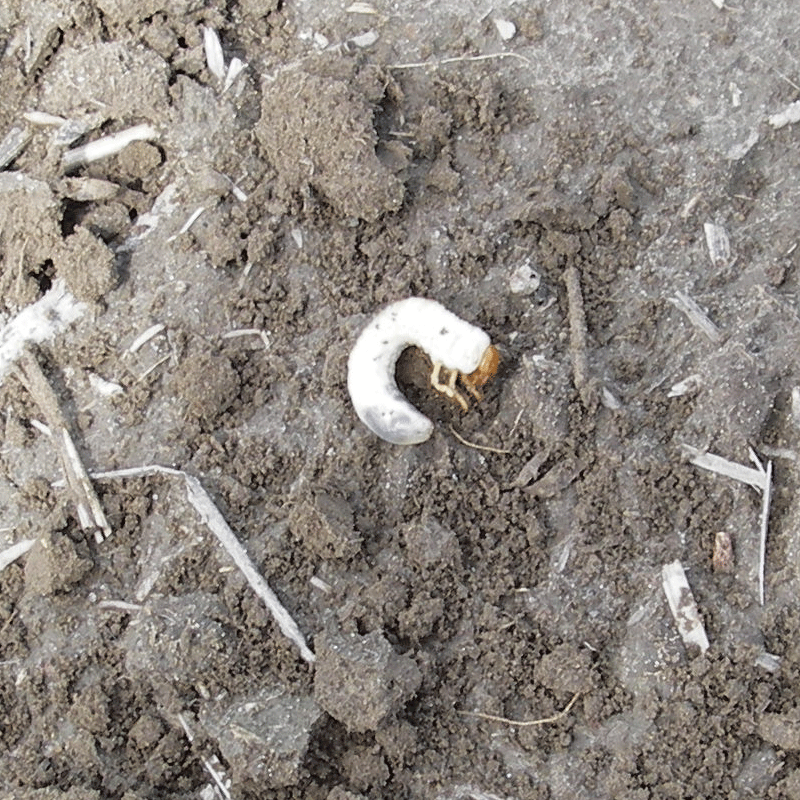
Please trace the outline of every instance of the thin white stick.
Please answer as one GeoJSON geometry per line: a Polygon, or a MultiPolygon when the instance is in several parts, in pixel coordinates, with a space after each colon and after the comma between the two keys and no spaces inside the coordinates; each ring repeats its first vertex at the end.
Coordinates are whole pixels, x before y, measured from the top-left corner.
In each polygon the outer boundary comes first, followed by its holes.
{"type": "Polygon", "coordinates": [[[202,214],[206,210],[204,206],[200,206],[192,213],[186,221],[176,233],[168,237],[166,241],[170,242],[174,240],[190,229],[194,223],[202,214]]]}
{"type": "Polygon", "coordinates": [[[506,58],[515,58],[527,64],[531,63],[529,59],[517,53],[511,52],[500,52],[500,53],[471,56],[467,56],[449,57],[432,61],[400,63],[387,65],[387,69],[393,69],[398,70],[419,68],[432,67],[456,63],[475,62],[506,58]]]}
{"type": "Polygon", "coordinates": [[[0,552],[0,572],[20,557],[30,550],[35,543],[37,539],[24,539],[17,543],[0,552]]]}
{"type": "Polygon", "coordinates": [[[766,470],[764,474],[764,485],[760,524],[759,570],[759,591],[760,603],[763,607],[765,600],[765,567],[766,545],[772,490],[772,475],[773,467],[771,459],[767,464],[766,470]]]}
{"type": "Polygon", "coordinates": [[[229,554],[252,588],[264,603],[277,623],[282,633],[298,646],[302,658],[310,663],[314,663],[315,655],[308,647],[305,640],[296,623],[269,586],[265,579],[259,574],[240,542],[198,480],[183,471],[157,465],[93,473],[92,477],[97,480],[114,478],[137,477],[159,474],[182,477],[185,481],[188,499],[202,519],[229,554]]]}
{"type": "Polygon", "coordinates": [[[284,635],[296,643],[304,660],[314,664],[315,656],[308,647],[297,625],[264,579],[256,569],[243,547],[197,479],[184,473],[189,500],[229,554],[256,593],[260,597],[274,617],[284,635]]]}
{"type": "Polygon", "coordinates": [[[112,600],[103,600],[98,602],[97,607],[104,610],[118,610],[130,612],[140,611],[143,607],[142,605],[124,601],[112,600]]]}
{"type": "Polygon", "coordinates": [[[761,471],[728,460],[720,456],[701,451],[689,445],[683,444],[682,448],[690,458],[690,462],[697,466],[747,484],[761,491],[765,491],[765,472],[761,471]]]}

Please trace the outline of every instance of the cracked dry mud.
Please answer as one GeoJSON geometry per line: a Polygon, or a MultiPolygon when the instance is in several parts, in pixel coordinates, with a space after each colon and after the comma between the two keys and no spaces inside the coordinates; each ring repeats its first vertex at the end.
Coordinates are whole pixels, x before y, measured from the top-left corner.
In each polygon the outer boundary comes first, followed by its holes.
{"type": "Polygon", "coordinates": [[[0,309],[3,326],[56,286],[85,304],[79,319],[34,349],[89,471],[160,464],[197,476],[314,649],[316,664],[304,662],[169,476],[99,479],[94,483],[113,534],[101,544],[82,528],[39,408],[2,361],[1,544],[37,540],[30,551],[0,573],[0,797],[40,800],[214,797],[213,769],[236,799],[373,800],[800,798],[798,417],[791,393],[800,383],[798,302],[800,124],[775,128],[767,120],[798,98],[800,21],[789,0],[718,8],[713,2],[514,2],[493,7],[467,2],[374,3],[375,15],[333,3],[176,0],[46,0],[32,8],[15,0],[0,6],[0,141],[23,141],[0,173],[0,309]],[[436,424],[431,441],[404,449],[378,441],[355,418],[345,387],[348,350],[368,318],[387,302],[411,295],[430,296],[488,332],[501,351],[500,373],[466,415],[429,390],[426,361],[408,350],[396,369],[403,390],[436,424]],[[687,464],[684,443],[747,465],[749,447],[775,463],[764,605],[757,603],[759,497],[752,488],[687,464]],[[685,650],[661,589],[661,567],[678,559],[684,566],[711,644],[703,656],[685,650]],[[140,124],[153,125],[158,135],[102,160],[63,169],[64,149],[140,124]],[[566,274],[579,275],[586,315],[588,392],[574,387],[566,274]],[[205,65],[203,26],[219,32],[226,62],[240,57],[248,66],[226,91],[205,65]],[[673,301],[679,291],[696,301],[719,330],[711,341],[673,301]],[[711,261],[703,224],[722,225],[731,240],[731,259],[711,261]],[[713,571],[713,544],[721,530],[734,542],[732,571],[713,571]],[[517,35],[503,42],[493,18],[514,21],[517,35]],[[519,721],[555,718],[541,725],[514,726],[473,712],[519,721]]]}

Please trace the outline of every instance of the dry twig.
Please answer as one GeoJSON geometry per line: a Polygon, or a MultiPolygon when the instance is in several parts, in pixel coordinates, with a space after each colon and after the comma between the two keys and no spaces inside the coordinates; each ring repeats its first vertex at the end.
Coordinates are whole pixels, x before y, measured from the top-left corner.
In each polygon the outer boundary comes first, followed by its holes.
{"type": "Polygon", "coordinates": [[[588,360],[587,331],[585,313],[579,273],[576,267],[569,267],[565,270],[564,277],[567,291],[568,309],[568,316],[570,332],[570,354],[572,363],[574,383],[585,406],[591,406],[592,395],[588,369],[588,360]]]}
{"type": "Polygon", "coordinates": [[[508,449],[493,448],[495,447],[481,445],[468,441],[457,432],[452,425],[449,426],[451,432],[457,440],[466,446],[479,450],[500,454],[508,454],[512,451],[508,449]]]}
{"type": "Polygon", "coordinates": [[[73,496],[81,526],[84,531],[93,531],[95,540],[99,543],[111,534],[111,528],[106,518],[101,504],[69,432],[69,425],[59,405],[58,399],[35,357],[26,349],[20,358],[16,371],[18,377],[38,406],[45,418],[51,433],[52,439],[61,459],[67,485],[73,496]]]}
{"type": "Polygon", "coordinates": [[[499,716],[488,714],[482,712],[458,711],[459,714],[521,727],[532,727],[556,722],[568,714],[580,696],[582,692],[577,692],[563,709],[555,714],[549,717],[531,720],[515,720],[499,716]]]}

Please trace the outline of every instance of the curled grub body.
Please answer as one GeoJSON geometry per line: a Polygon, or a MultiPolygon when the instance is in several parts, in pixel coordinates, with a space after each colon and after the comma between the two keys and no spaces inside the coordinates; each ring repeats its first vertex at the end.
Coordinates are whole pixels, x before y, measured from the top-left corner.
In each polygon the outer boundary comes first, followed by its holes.
{"type": "Polygon", "coordinates": [[[407,445],[421,443],[430,437],[433,427],[431,421],[410,404],[397,387],[394,376],[397,359],[406,347],[413,345],[424,351],[433,362],[432,385],[467,410],[467,402],[454,385],[458,377],[475,397],[480,398],[480,389],[496,372],[499,356],[487,333],[458,317],[434,300],[414,297],[393,303],[378,313],[362,332],[351,352],[348,364],[348,388],[356,413],[368,428],[388,442],[407,445]],[[443,369],[451,372],[447,383],[440,379],[443,369]]]}

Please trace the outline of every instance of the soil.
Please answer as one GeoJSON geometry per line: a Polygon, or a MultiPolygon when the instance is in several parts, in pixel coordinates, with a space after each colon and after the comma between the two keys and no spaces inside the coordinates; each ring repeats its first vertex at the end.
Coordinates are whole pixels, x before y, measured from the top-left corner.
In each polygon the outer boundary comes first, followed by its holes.
{"type": "Polygon", "coordinates": [[[0,352],[22,309],[64,287],[81,303],[32,349],[89,472],[159,464],[197,477],[305,637],[317,661],[303,660],[169,473],[93,480],[112,535],[100,542],[82,524],[45,417],[14,368],[2,364],[1,546],[34,539],[33,548],[0,573],[0,796],[22,800],[222,797],[212,772],[232,798],[503,800],[534,799],[800,798],[800,506],[798,488],[800,126],[768,123],[800,94],[799,22],[794,3],[632,2],[453,3],[365,4],[180,0],[46,0],[33,6],[13,0],[0,6],[0,154],[8,154],[0,179],[0,352]],[[501,353],[500,371],[467,413],[429,388],[426,358],[409,349],[397,365],[400,388],[436,425],[430,441],[410,448],[382,443],[357,420],[346,391],[346,358],[358,332],[385,303],[413,295],[430,297],[487,331],[501,353]],[[774,467],[763,606],[758,587],[760,496],[752,487],[689,464],[684,444],[751,466],[750,449],[774,467]],[[705,654],[684,645],[660,584],[662,566],[682,563],[711,644],[705,654]],[[65,150],[144,123],[156,131],[115,155],[65,166],[65,150]],[[226,66],[236,57],[248,65],[227,89],[205,63],[204,27],[219,32],[226,66]],[[587,343],[580,345],[565,276],[579,276],[587,343]],[[706,224],[724,227],[731,249],[706,247],[706,224]],[[716,327],[703,331],[678,295],[693,299],[716,327]],[[733,553],[713,552],[728,536],[733,553]]]}

